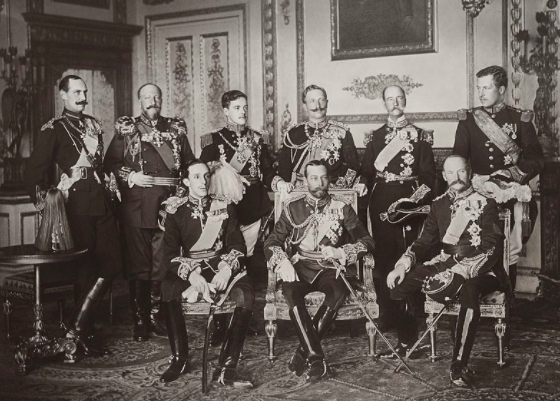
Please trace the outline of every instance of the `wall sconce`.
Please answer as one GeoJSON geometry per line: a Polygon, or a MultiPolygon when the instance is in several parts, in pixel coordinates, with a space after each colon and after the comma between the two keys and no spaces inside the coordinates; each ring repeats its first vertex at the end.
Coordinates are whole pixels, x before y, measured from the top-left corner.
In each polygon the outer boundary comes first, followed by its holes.
{"type": "Polygon", "coordinates": [[[486,5],[490,4],[492,0],[462,0],[463,11],[464,10],[465,11],[473,18],[477,17],[484,8],[486,5]]]}

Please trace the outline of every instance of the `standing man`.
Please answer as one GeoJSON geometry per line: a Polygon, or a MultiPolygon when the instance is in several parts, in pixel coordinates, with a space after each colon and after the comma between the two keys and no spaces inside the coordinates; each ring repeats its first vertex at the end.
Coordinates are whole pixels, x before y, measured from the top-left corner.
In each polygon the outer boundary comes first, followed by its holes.
{"type": "Polygon", "coordinates": [[[536,218],[537,210],[536,200],[532,199],[530,188],[526,187],[528,198],[523,202],[516,202],[516,198],[503,197],[498,187],[508,186],[517,188],[528,184],[530,180],[540,173],[544,167],[544,157],[532,120],[533,115],[532,111],[522,111],[505,104],[505,95],[508,84],[507,73],[501,66],[489,66],[477,72],[477,86],[481,107],[458,111],[459,123],[456,133],[453,152],[469,160],[474,173],[473,184],[477,190],[488,192],[483,190],[487,181],[495,182],[494,191],[487,194],[493,197],[500,203],[505,201],[504,206],[512,210],[513,227],[510,234],[510,263],[509,274],[512,290],[515,290],[518,261],[523,242],[527,241],[531,232],[531,226],[536,218]]]}
{"type": "Polygon", "coordinates": [[[237,366],[243,347],[252,314],[254,295],[251,279],[246,275],[243,261],[246,248],[237,220],[236,209],[227,199],[208,195],[210,172],[208,166],[199,158],[190,162],[185,169],[185,177],[183,181],[189,189],[188,196],[170,198],[166,203],[166,212],[164,242],[164,261],[167,271],[162,287],[163,295],[163,307],[172,354],[171,364],[161,377],[159,381],[166,382],[174,381],[187,370],[188,346],[187,330],[181,304],[184,297],[189,301],[196,301],[200,293],[204,299],[209,300],[211,291],[220,293],[231,287],[230,298],[237,304],[226,332],[218,362],[218,366],[213,375],[213,380],[222,385],[248,389],[254,387],[250,381],[239,376],[237,366]]]}
{"type": "MultiPolygon", "coordinates": [[[[247,101],[247,96],[239,90],[231,90],[222,95],[222,107],[227,120],[226,126],[220,129],[205,135],[201,138],[201,144],[202,150],[200,158],[207,163],[220,160],[227,162],[248,182],[242,199],[237,206],[237,215],[247,248],[246,266],[248,271],[252,274],[251,261],[263,220],[267,218],[270,213],[272,206],[267,189],[271,187],[272,181],[276,174],[272,166],[272,159],[268,148],[269,136],[268,132],[254,130],[247,125],[249,107],[247,101]]],[[[226,326],[225,321],[227,315],[223,314],[214,318],[215,328],[212,338],[212,345],[217,345],[222,341],[226,326]]]]}
{"type": "Polygon", "coordinates": [[[161,117],[162,93],[158,86],[149,83],[140,87],[137,93],[142,115],[135,117],[121,117],[115,122],[116,133],[108,149],[106,159],[106,168],[113,172],[118,179],[122,199],[121,214],[127,252],[126,274],[129,281],[131,307],[134,317],[134,332],[133,336],[136,341],[145,341],[150,333],[165,336],[166,332],[159,318],[161,295],[161,283],[165,274],[165,268],[162,263],[163,250],[162,245],[163,234],[158,225],[159,206],[173,191],[179,183],[181,167],[194,157],[187,136],[187,128],[183,119],[161,117]]]}
{"type": "Polygon", "coordinates": [[[88,249],[87,255],[83,258],[77,272],[74,289],[77,302],[71,318],[66,336],[73,339],[84,354],[91,356],[101,356],[109,352],[90,343],[90,337],[95,311],[98,304],[108,290],[114,277],[121,271],[121,252],[116,221],[114,217],[110,197],[105,187],[106,177],[103,171],[103,133],[100,122],[95,118],[83,113],[87,102],[87,85],[78,75],[67,75],[59,82],[59,94],[64,104],[64,109],[61,115],[52,119],[42,127],[25,171],[25,182],[27,190],[32,200],[36,205],[41,202],[41,196],[52,184],[52,180],[47,179],[56,163],[63,173],[59,187],[63,192],[67,201],[66,206],[71,232],[75,245],[79,249],[88,249]]]}
{"type": "Polygon", "coordinates": [[[273,179],[272,188],[275,192],[285,190],[289,193],[295,185],[301,185],[305,174],[305,166],[312,160],[324,160],[327,166],[331,183],[343,188],[352,188],[360,167],[359,157],[349,127],[341,123],[327,119],[328,98],[325,89],[315,85],[310,85],[302,92],[302,100],[308,116],[308,121],[293,125],[286,131],[278,163],[278,176],[273,179]]]}
{"type": "Polygon", "coordinates": [[[412,219],[393,219],[392,213],[405,201],[411,206],[427,205],[432,198],[431,192],[434,188],[436,176],[435,164],[431,146],[433,132],[423,130],[408,122],[404,113],[406,105],[406,94],[400,86],[388,86],[383,91],[384,105],[388,113],[387,124],[365,136],[369,139],[364,156],[361,174],[361,180],[371,192],[368,204],[367,224],[377,247],[383,251],[377,253],[376,261],[380,276],[375,281],[380,308],[379,329],[383,332],[394,326],[394,303],[391,299],[385,280],[399,257],[418,236],[423,220],[417,217],[412,219]]]}
{"type": "Polygon", "coordinates": [[[315,380],[325,377],[329,371],[320,342],[322,336],[326,334],[334,322],[338,311],[348,292],[346,285],[337,273],[337,267],[331,260],[336,260],[341,266],[351,266],[367,253],[373,253],[375,247],[372,239],[352,208],[345,200],[331,196],[328,192],[330,182],[328,168],[329,164],[324,160],[313,160],[303,167],[308,187],[308,193],[294,198],[286,205],[273,231],[265,242],[265,254],[270,269],[277,273],[282,286],[282,291],[290,309],[289,313],[300,343],[289,363],[288,368],[298,376],[305,374],[306,380],[315,380]],[[325,293],[325,299],[312,320],[305,306],[305,296],[312,291],[320,291],[325,293]]]}
{"type": "MultiPolygon", "coordinates": [[[[507,276],[503,267],[503,232],[500,226],[498,207],[494,199],[488,199],[475,191],[471,184],[471,172],[466,160],[460,156],[454,155],[447,158],[443,167],[443,176],[449,186],[447,192],[434,200],[420,236],[406,251],[398,261],[393,270],[387,277],[387,284],[391,291],[392,298],[397,300],[404,299],[421,290],[437,302],[443,303],[454,299],[458,291],[461,306],[457,322],[450,374],[452,384],[463,387],[470,386],[472,373],[468,368],[468,362],[473,345],[480,316],[480,296],[503,289],[507,281],[507,276]],[[435,245],[442,251],[430,261],[429,252],[435,245]]],[[[418,334],[416,319],[413,315],[398,311],[397,317],[398,345],[394,348],[403,358],[407,351],[416,341],[418,334]]],[[[379,355],[383,358],[393,358],[394,354],[390,350],[379,355]]]]}

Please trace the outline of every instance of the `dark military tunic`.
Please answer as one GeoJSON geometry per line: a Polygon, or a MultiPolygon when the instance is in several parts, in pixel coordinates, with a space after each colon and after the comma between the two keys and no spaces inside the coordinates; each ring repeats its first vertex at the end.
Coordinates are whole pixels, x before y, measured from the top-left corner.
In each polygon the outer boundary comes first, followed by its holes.
{"type": "Polygon", "coordinates": [[[460,119],[456,133],[453,153],[460,155],[469,160],[474,174],[487,175],[499,170],[506,169],[510,171],[514,180],[522,184],[526,183],[541,172],[544,167],[544,159],[542,149],[537,137],[534,125],[531,121],[533,113],[506,106],[488,111],[481,107],[477,108],[489,114],[492,118],[522,150],[521,154],[516,167],[513,163],[482,131],[476,123],[473,114],[473,110],[460,110],[458,114],[460,119]]]}
{"type": "MultiPolygon", "coordinates": [[[[278,169],[279,178],[273,182],[272,189],[276,191],[276,184],[280,178],[287,182],[291,182],[295,179],[301,180],[304,175],[304,169],[307,161],[316,160],[323,160],[327,162],[329,175],[332,182],[336,182],[339,177],[344,177],[348,174],[355,179],[360,167],[359,157],[349,127],[341,123],[331,120],[327,120],[315,127],[311,122],[301,123],[290,127],[285,135],[278,163],[278,169]]],[[[353,180],[344,184],[347,188],[353,184],[353,180]]]]}
{"type": "Polygon", "coordinates": [[[231,161],[241,143],[254,147],[254,151],[245,164],[240,174],[248,180],[251,185],[246,186],[243,198],[237,205],[237,213],[240,225],[248,225],[254,223],[271,212],[272,206],[267,190],[271,185],[272,181],[276,174],[272,166],[272,159],[268,147],[268,133],[257,131],[249,127],[242,127],[241,131],[235,125],[230,125],[217,131],[207,134],[201,138],[202,146],[202,151],[200,158],[206,162],[218,161],[224,158],[227,163],[231,161]]]}
{"type": "MultiPolygon", "coordinates": [[[[303,255],[320,252],[322,246],[330,246],[343,249],[346,255],[346,264],[352,265],[365,254],[374,252],[375,244],[358,218],[351,205],[347,204],[345,200],[328,195],[326,199],[317,200],[309,194],[294,198],[284,209],[273,231],[265,242],[264,249],[269,268],[275,271],[279,268],[280,264],[289,257],[284,250],[284,245],[287,239],[291,245],[292,254],[296,253],[303,255]],[[315,231],[323,218],[333,222],[324,238],[318,238],[315,231]],[[315,246],[310,249],[307,242],[302,241],[309,235],[314,239],[315,246]]],[[[317,262],[303,259],[293,265],[300,278],[311,283],[324,268],[317,262]]]]}
{"type": "Polygon", "coordinates": [[[391,121],[366,136],[367,143],[361,171],[361,181],[368,187],[369,199],[367,207],[369,212],[369,221],[362,215],[371,229],[372,236],[380,252],[376,256],[378,275],[376,282],[381,319],[386,319],[391,312],[392,306],[386,280],[387,275],[394,267],[399,257],[418,235],[423,219],[418,217],[399,224],[393,224],[381,219],[380,215],[387,212],[388,208],[399,199],[408,198],[421,186],[425,185],[430,191],[420,199],[419,204],[429,204],[431,200],[436,178],[435,164],[432,149],[432,140],[431,133],[408,123],[404,118],[396,124],[391,121]],[[389,162],[383,171],[377,171],[375,164],[377,157],[396,135],[405,135],[410,141],[389,162]]]}
{"type": "Polygon", "coordinates": [[[164,264],[166,268],[166,276],[162,283],[162,300],[166,302],[180,298],[182,293],[189,287],[188,277],[191,271],[195,269],[198,263],[201,267],[203,276],[209,283],[218,270],[218,264],[222,261],[226,261],[232,268],[231,280],[239,273],[244,270],[244,257],[246,250],[244,239],[239,227],[235,207],[224,200],[218,199],[225,207],[209,213],[213,200],[209,197],[199,200],[189,196],[184,198],[173,197],[166,201],[166,210],[167,214],[164,225],[165,229],[164,238],[164,264]],[[199,239],[203,231],[203,225],[207,223],[209,216],[217,217],[222,223],[219,233],[214,243],[209,243],[206,249],[206,256],[203,261],[201,256],[192,255],[188,252],[199,239]],[[181,255],[181,249],[184,253],[184,258],[182,263],[172,261],[181,255]]]}
{"type": "MultiPolygon", "coordinates": [[[[82,262],[82,272],[86,276],[94,273],[100,277],[111,278],[121,270],[120,246],[117,228],[109,198],[105,188],[105,176],[103,172],[103,144],[101,123],[93,117],[64,110],[62,115],[53,119],[43,126],[26,167],[24,181],[28,192],[33,202],[37,202],[36,193],[37,187],[44,191],[52,187],[55,181],[50,176],[53,171],[54,164],[75,181],[68,190],[68,199],[66,207],[73,239],[77,248],[89,250],[89,254],[82,262]],[[82,153],[86,134],[97,140],[97,148],[95,152],[82,153]],[[73,172],[72,168],[82,159],[88,159],[87,166],[73,172]],[[88,158],[83,155],[89,153],[88,158]]],[[[86,281],[87,277],[82,277],[81,281],[86,281]]]]}
{"type": "MultiPolygon", "coordinates": [[[[401,284],[397,284],[391,291],[392,299],[404,299],[423,288],[430,288],[424,284],[427,278],[436,277],[433,283],[442,294],[448,291],[451,298],[457,289],[454,283],[450,271],[465,278],[460,297],[461,305],[479,311],[479,296],[499,289],[508,280],[503,265],[503,234],[496,202],[477,193],[471,188],[458,195],[449,191],[434,200],[420,236],[407,250],[402,257],[409,259],[411,267],[401,284]],[[453,217],[457,214],[468,215],[468,222],[455,244],[445,237],[453,217]],[[436,246],[442,253],[431,259],[431,251],[436,246]],[[424,262],[422,266],[418,264],[424,262]]],[[[417,333],[416,320],[397,310],[397,326],[400,343],[411,345],[415,341],[417,333]]]]}
{"type": "Polygon", "coordinates": [[[174,186],[155,185],[146,189],[135,185],[130,187],[128,183],[128,177],[131,172],[138,172],[155,177],[179,178],[181,167],[194,158],[187,136],[187,128],[184,121],[177,118],[159,117],[155,126],[144,116],[138,117],[120,117],[116,123],[116,133],[107,151],[105,162],[106,168],[113,172],[119,181],[122,198],[121,212],[124,224],[132,227],[158,229],[158,211],[161,204],[173,192],[174,186]],[[168,160],[162,159],[163,153],[168,160]]]}

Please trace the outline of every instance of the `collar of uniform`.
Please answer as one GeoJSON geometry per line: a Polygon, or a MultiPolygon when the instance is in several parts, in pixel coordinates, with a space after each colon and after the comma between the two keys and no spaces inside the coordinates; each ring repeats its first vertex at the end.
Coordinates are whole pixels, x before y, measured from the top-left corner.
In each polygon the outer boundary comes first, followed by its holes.
{"type": "Polygon", "coordinates": [[[327,120],[326,118],[320,122],[316,123],[309,121],[306,122],[306,125],[312,128],[317,129],[321,129],[327,126],[328,122],[328,118],[327,120]]]}
{"type": "Polygon", "coordinates": [[[83,119],[83,114],[81,113],[73,112],[65,108],[62,114],[71,120],[80,121],[83,119]]]}
{"type": "Polygon", "coordinates": [[[139,118],[141,122],[151,127],[156,127],[159,122],[159,120],[161,116],[157,116],[159,117],[155,120],[152,120],[150,119],[142,113],[139,118]]]}
{"type": "Polygon", "coordinates": [[[395,121],[388,117],[387,124],[390,128],[397,129],[403,128],[407,126],[408,122],[405,116],[406,115],[404,115],[400,117],[395,121]]]}
{"type": "Polygon", "coordinates": [[[469,196],[474,192],[474,189],[472,185],[468,188],[468,189],[460,193],[457,193],[453,191],[449,190],[448,189],[448,194],[451,199],[453,202],[465,199],[469,196]]]}
{"type": "Polygon", "coordinates": [[[208,196],[203,197],[205,198],[197,198],[189,194],[188,197],[190,203],[198,207],[199,206],[205,207],[208,203],[210,199],[210,197],[208,196]]]}
{"type": "Polygon", "coordinates": [[[226,124],[226,129],[235,133],[238,135],[239,135],[245,130],[246,126],[247,125],[241,125],[233,123],[229,121],[226,124]]]}
{"type": "Polygon", "coordinates": [[[314,197],[309,193],[308,193],[306,197],[306,203],[315,210],[320,209],[321,209],[331,202],[331,198],[330,194],[328,194],[322,199],[318,199],[314,197]]]}
{"type": "Polygon", "coordinates": [[[506,107],[505,102],[500,102],[502,103],[493,106],[489,108],[485,108],[485,112],[486,111],[491,114],[495,114],[501,111],[506,107]]]}

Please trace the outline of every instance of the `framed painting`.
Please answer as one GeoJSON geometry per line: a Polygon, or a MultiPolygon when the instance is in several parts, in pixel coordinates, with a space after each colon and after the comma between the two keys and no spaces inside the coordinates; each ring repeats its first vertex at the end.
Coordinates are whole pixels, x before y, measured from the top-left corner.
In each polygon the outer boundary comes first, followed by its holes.
{"type": "Polygon", "coordinates": [[[331,0],[331,28],[332,60],[352,59],[432,52],[436,51],[435,0],[331,0]]]}
{"type": "Polygon", "coordinates": [[[109,9],[110,7],[110,0],[50,0],[53,2],[65,3],[78,5],[109,9]]]}

